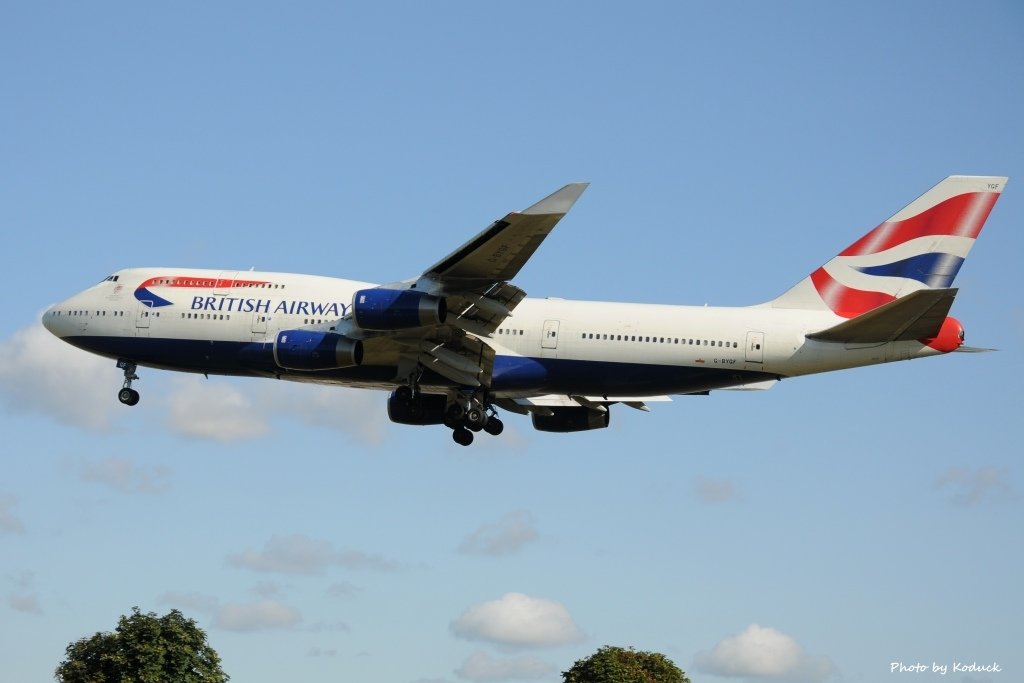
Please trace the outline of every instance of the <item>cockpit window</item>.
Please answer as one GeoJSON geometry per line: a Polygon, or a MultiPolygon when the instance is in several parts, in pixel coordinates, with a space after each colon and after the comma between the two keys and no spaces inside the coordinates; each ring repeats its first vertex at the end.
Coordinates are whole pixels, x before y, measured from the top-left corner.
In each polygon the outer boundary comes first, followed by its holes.
{"type": "Polygon", "coordinates": [[[111,275],[106,277],[103,281],[106,282],[117,282],[119,277],[118,275],[111,275]]]}

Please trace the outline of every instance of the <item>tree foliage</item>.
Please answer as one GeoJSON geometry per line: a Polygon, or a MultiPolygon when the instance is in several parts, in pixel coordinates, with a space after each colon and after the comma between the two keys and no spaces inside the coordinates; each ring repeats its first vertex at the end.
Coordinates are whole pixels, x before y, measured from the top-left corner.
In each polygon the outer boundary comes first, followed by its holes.
{"type": "Polygon", "coordinates": [[[66,649],[66,657],[55,670],[55,679],[60,683],[224,683],[230,679],[221,669],[219,655],[207,644],[205,632],[197,626],[194,620],[187,619],[176,609],[161,617],[151,612],[143,615],[136,606],[130,616],[121,616],[114,633],[96,633],[92,636],[70,643],[66,649]]]}
{"type": "Polygon", "coordinates": [[[690,679],[670,659],[659,653],[653,652],[637,651],[631,647],[627,649],[613,646],[605,646],[589,657],[578,661],[567,671],[562,673],[564,683],[690,683],[690,679]]]}

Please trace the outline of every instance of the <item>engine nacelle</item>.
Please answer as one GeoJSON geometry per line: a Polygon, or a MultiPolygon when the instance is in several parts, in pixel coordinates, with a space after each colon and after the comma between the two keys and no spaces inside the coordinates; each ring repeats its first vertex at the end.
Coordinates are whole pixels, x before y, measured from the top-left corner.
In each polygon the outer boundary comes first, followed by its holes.
{"type": "Polygon", "coordinates": [[[308,330],[286,330],[278,333],[273,348],[274,361],[279,367],[292,370],[313,371],[345,368],[361,365],[363,357],[363,348],[361,340],[353,340],[337,333],[308,330]]]}
{"type": "Polygon", "coordinates": [[[444,323],[447,313],[446,299],[414,290],[399,290],[376,288],[357,291],[353,298],[353,311],[355,320],[361,329],[385,331],[430,326],[444,323]]]}
{"type": "Polygon", "coordinates": [[[411,425],[426,425],[443,424],[448,399],[446,395],[427,394],[408,400],[400,400],[393,391],[388,399],[388,415],[390,420],[396,423],[411,425]]]}
{"type": "Polygon", "coordinates": [[[581,406],[582,407],[557,407],[551,408],[553,415],[545,416],[533,414],[532,419],[534,428],[540,431],[553,432],[574,432],[605,428],[609,425],[611,411],[607,408],[603,411],[581,406]]]}

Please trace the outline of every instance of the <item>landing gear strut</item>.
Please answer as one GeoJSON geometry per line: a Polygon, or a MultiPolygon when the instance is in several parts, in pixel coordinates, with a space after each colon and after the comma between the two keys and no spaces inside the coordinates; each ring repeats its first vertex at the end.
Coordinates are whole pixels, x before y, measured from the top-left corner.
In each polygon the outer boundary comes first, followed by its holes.
{"type": "Polygon", "coordinates": [[[460,394],[448,407],[445,414],[444,424],[453,430],[452,437],[455,442],[463,446],[468,446],[474,441],[474,432],[484,431],[490,435],[497,436],[503,431],[503,424],[492,405],[475,397],[469,397],[460,394]]]}
{"type": "Polygon", "coordinates": [[[421,395],[419,380],[422,376],[422,369],[418,368],[409,374],[405,384],[398,386],[395,392],[396,398],[404,403],[411,403],[421,395]]]}
{"type": "Polygon", "coordinates": [[[136,405],[140,399],[140,393],[132,388],[132,381],[141,379],[136,373],[137,365],[132,361],[118,360],[117,367],[123,369],[124,373],[124,381],[123,388],[118,391],[118,400],[123,404],[130,406],[136,405]]]}

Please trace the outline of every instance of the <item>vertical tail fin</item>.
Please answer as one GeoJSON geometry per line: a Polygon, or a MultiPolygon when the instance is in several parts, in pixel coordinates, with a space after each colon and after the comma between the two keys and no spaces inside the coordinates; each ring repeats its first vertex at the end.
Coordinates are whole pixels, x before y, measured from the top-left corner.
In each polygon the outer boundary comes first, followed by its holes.
{"type": "Polygon", "coordinates": [[[921,289],[949,288],[1007,182],[1007,177],[969,176],[949,176],[889,219],[869,232],[787,292],[767,304],[772,307],[831,311],[844,318],[853,318],[921,289]]]}

